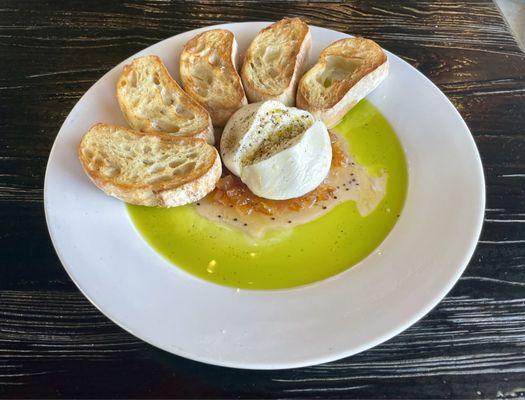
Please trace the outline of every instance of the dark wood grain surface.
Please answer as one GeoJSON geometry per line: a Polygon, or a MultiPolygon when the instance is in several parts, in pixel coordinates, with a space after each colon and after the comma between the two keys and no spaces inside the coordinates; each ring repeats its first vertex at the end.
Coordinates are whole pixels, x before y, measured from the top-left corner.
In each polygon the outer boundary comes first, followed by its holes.
{"type": "Polygon", "coordinates": [[[471,398],[513,398],[525,396],[525,55],[520,51],[492,1],[375,1],[274,3],[247,1],[223,3],[203,1],[185,3],[162,1],[54,1],[0,0],[0,397],[244,397],[471,398]],[[282,371],[243,371],[204,365],[167,354],[141,341],[116,326],[90,304],[68,278],[53,249],[47,231],[43,209],[43,184],[47,157],[61,123],[84,92],[114,65],[146,46],[186,30],[229,21],[272,20],[291,15],[300,16],[312,24],[370,37],[421,70],[451,98],[471,129],[483,159],[487,184],[487,209],[483,233],[473,260],[456,286],[434,311],[402,334],[373,349],[340,361],[314,367],[282,371]]]}

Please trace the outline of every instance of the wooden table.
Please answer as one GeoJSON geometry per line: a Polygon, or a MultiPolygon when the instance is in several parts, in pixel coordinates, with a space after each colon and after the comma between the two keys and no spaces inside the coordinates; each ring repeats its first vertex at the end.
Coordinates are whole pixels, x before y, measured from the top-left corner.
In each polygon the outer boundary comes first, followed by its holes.
{"type": "Polygon", "coordinates": [[[525,395],[525,55],[520,51],[492,1],[355,1],[343,3],[298,3],[240,1],[235,3],[146,1],[53,1],[1,0],[0,7],[0,397],[260,397],[453,398],[512,398],[525,395]],[[93,307],[70,281],[51,246],[43,211],[43,183],[47,157],[60,125],[81,95],[109,69],[135,52],[158,41],[187,30],[227,21],[273,20],[286,16],[301,16],[310,23],[372,38],[422,71],[448,95],[470,126],[483,160],[487,183],[487,210],[483,233],[476,254],[458,284],[436,309],[404,333],[375,348],[340,361],[314,367],[282,371],[242,371],[198,364],[160,351],[120,329],[93,307]]]}

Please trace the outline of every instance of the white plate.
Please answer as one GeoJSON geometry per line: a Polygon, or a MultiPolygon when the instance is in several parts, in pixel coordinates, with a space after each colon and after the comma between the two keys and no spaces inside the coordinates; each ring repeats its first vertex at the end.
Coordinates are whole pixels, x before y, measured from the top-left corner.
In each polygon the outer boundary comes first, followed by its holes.
{"type": "MultiPolygon", "coordinates": [[[[104,75],[78,102],[65,121],[55,141],[47,167],[44,192],[47,223],[54,246],[66,270],[85,296],[107,316],[132,334],[162,349],[184,357],[212,364],[242,368],[272,369],[305,366],[334,360],[357,353],[385,341],[410,326],[434,307],[457,281],[473,253],[482,225],[485,198],[483,173],[480,158],[468,128],[449,100],[423,74],[389,52],[390,76],[369,98],[387,118],[396,131],[405,149],[409,165],[409,187],[405,208],[396,226],[378,250],[356,266],[332,278],[307,286],[281,291],[240,291],[206,282],[187,274],[157,254],[134,228],[123,203],[105,195],[88,180],[77,159],[77,146],[83,133],[96,122],[125,124],[115,98],[115,84],[124,63],[104,75]]],[[[178,56],[183,43],[207,27],[169,38],[134,55],[157,54],[164,60],[170,72],[177,76],[178,56]]],[[[219,25],[234,32],[242,53],[257,32],[268,23],[251,22],[219,25]]],[[[349,35],[313,26],[312,62],[326,45],[349,35]]]]}

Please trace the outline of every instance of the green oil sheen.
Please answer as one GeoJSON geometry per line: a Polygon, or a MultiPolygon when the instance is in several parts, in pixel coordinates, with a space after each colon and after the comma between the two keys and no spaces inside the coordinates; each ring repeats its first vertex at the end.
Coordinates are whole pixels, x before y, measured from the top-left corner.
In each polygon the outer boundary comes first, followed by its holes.
{"type": "Polygon", "coordinates": [[[210,221],[198,214],[193,205],[169,209],[155,208],[128,205],[129,213],[137,229],[153,248],[177,266],[194,275],[214,283],[247,289],[279,289],[308,284],[335,275],[358,263],[377,248],[394,226],[403,206],[407,189],[407,168],[403,150],[393,130],[385,119],[372,104],[362,101],[347,114],[335,130],[348,140],[350,152],[356,161],[367,167],[370,173],[376,175],[385,170],[388,175],[386,195],[374,212],[365,217],[360,216],[353,201],[340,204],[327,214],[309,223],[279,232],[271,232],[263,239],[255,239],[236,229],[210,221]]]}

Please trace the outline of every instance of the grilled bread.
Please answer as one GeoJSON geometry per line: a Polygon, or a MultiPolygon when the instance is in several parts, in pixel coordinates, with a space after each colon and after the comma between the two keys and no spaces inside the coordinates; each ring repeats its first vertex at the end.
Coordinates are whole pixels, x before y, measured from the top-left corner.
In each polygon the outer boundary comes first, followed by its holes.
{"type": "Polygon", "coordinates": [[[311,46],[311,35],[308,25],[298,18],[285,18],[260,31],[248,48],[241,72],[242,80],[249,102],[257,102],[267,100],[278,100],[288,106],[294,106],[298,81],[304,69],[311,46]]]}
{"type": "Polygon", "coordinates": [[[117,96],[120,107],[129,124],[133,129],[145,132],[163,132],[174,135],[202,138],[210,143],[214,141],[213,129],[208,112],[199,104],[181,89],[177,83],[170,75],[159,57],[155,56],[146,56],[135,59],[131,64],[125,66],[117,84],[117,96]]]}
{"type": "Polygon", "coordinates": [[[318,61],[309,71],[305,73],[300,82],[297,93],[297,106],[306,110],[323,120],[329,128],[335,126],[351,108],[378,86],[386,77],[388,73],[388,63],[386,54],[378,44],[371,40],[359,37],[338,40],[323,50],[318,61]]]}
{"type": "Polygon", "coordinates": [[[144,133],[113,125],[99,123],[93,126],[82,138],[78,151],[80,161],[86,173],[96,186],[103,190],[107,194],[132,204],[163,207],[173,207],[197,201],[213,190],[221,174],[221,162],[217,150],[202,139],[175,136],[164,133],[144,133]]]}
{"type": "Polygon", "coordinates": [[[183,49],[180,59],[180,76],[185,91],[206,108],[210,115],[214,126],[223,127],[234,112],[248,102],[239,76],[236,69],[237,43],[232,32],[222,29],[213,29],[199,34],[187,42],[183,49]]]}

